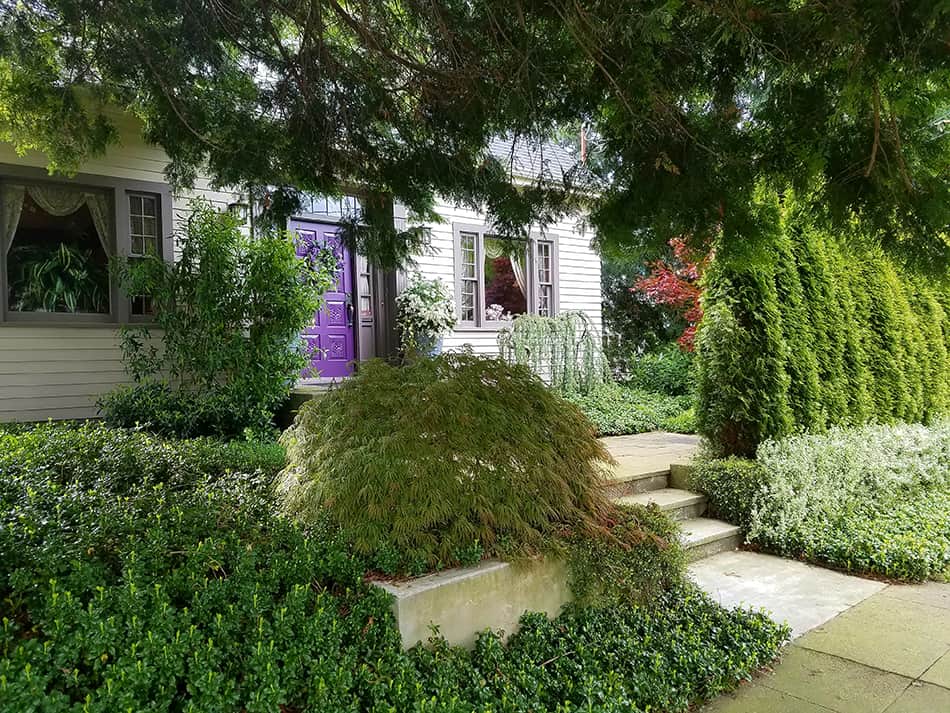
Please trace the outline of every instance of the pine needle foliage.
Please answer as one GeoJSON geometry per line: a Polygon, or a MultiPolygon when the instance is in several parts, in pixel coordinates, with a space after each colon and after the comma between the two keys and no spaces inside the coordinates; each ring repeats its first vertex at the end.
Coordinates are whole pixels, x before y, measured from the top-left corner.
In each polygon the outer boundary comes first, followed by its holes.
{"type": "MultiPolygon", "coordinates": [[[[575,543],[597,541],[586,549],[596,557],[607,542],[615,544],[614,561],[627,555],[644,593],[678,580],[682,567],[670,525],[652,526],[650,516],[623,515],[603,494],[603,469],[611,459],[581,411],[548,389],[527,367],[462,353],[421,360],[400,368],[375,360],[362,365],[358,375],[324,397],[306,403],[284,438],[289,465],[279,482],[285,510],[305,523],[318,522],[326,511],[345,532],[354,549],[387,573],[417,573],[460,564],[472,564],[482,557],[521,559],[543,554],[568,555],[575,543]],[[633,565],[642,561],[640,548],[656,548],[659,565],[647,571],[633,565]]],[[[591,582],[595,577],[578,570],[590,590],[609,588],[611,582],[591,582]]]]}
{"type": "Polygon", "coordinates": [[[834,425],[856,426],[868,423],[920,422],[929,424],[950,410],[950,318],[947,281],[919,275],[886,255],[861,223],[854,219],[845,233],[833,233],[807,202],[787,193],[780,206],[763,192],[758,198],[775,216],[757,256],[739,255],[724,245],[707,275],[704,319],[698,339],[699,389],[698,428],[721,454],[751,456],[761,441],[781,438],[798,431],[821,431],[834,425]]]}

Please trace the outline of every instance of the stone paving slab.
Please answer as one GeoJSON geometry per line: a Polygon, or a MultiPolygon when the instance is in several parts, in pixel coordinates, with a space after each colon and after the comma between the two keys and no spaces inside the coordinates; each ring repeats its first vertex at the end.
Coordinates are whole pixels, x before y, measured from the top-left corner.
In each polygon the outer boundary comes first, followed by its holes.
{"type": "Polygon", "coordinates": [[[702,708],[702,713],[828,713],[831,709],[810,702],[804,699],[758,685],[747,685],[735,692],[722,696],[712,703],[702,708]]]}
{"type": "Polygon", "coordinates": [[[936,582],[928,582],[923,584],[907,585],[892,585],[882,591],[883,596],[909,601],[940,608],[950,609],[950,586],[936,582]]]}
{"type": "Polygon", "coordinates": [[[917,679],[950,650],[950,610],[930,606],[887,596],[878,596],[869,599],[803,636],[797,643],[802,646],[917,679]]]}
{"type": "Polygon", "coordinates": [[[774,556],[744,551],[736,551],[719,554],[694,563],[689,568],[690,577],[719,603],[729,607],[740,606],[766,609],[774,620],[789,623],[794,638],[820,625],[886,587],[883,583],[851,576],[796,561],[774,556]]]}
{"type": "MultiPolygon", "coordinates": [[[[950,653],[947,653],[925,672],[920,678],[924,681],[945,687],[950,690],[950,653]]],[[[950,711],[950,707],[948,707],[947,711],[950,711]]]]}
{"type": "Polygon", "coordinates": [[[702,709],[706,713],[771,713],[788,711],[850,713],[950,713],[950,610],[942,605],[950,591],[950,584],[934,584],[913,586],[893,585],[882,590],[805,635],[792,644],[772,671],[763,673],[734,693],[719,698],[702,709]]]}
{"type": "Polygon", "coordinates": [[[950,690],[929,684],[913,683],[893,705],[887,708],[885,713],[945,713],[950,710],[950,690]]]}
{"type": "Polygon", "coordinates": [[[618,463],[614,470],[617,477],[632,478],[638,475],[667,472],[672,464],[688,464],[699,449],[699,438],[692,435],[654,432],[625,436],[604,437],[601,441],[618,463]]]}
{"type": "Polygon", "coordinates": [[[793,645],[773,673],[762,676],[758,684],[787,694],[805,697],[808,701],[842,713],[881,713],[898,699],[912,681],[912,679],[852,662],[838,657],[799,647],[793,645]]]}

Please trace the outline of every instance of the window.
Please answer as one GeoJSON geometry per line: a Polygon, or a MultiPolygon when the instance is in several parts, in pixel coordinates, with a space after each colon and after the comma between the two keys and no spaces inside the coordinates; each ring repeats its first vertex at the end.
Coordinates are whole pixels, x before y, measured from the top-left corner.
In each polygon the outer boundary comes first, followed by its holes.
{"type": "Polygon", "coordinates": [[[546,241],[537,241],[536,246],[537,288],[537,314],[544,316],[553,316],[554,312],[554,248],[553,243],[546,241]]]}
{"type": "Polygon", "coordinates": [[[169,207],[166,189],[157,184],[155,192],[127,191],[110,179],[91,178],[92,185],[45,181],[24,171],[24,178],[0,176],[0,320],[31,321],[57,320],[113,321],[152,314],[151,301],[145,296],[120,298],[109,265],[115,255],[125,255],[134,260],[149,256],[164,257],[162,226],[163,210],[169,207]]]}
{"type": "Polygon", "coordinates": [[[112,243],[112,202],[107,192],[50,184],[46,185],[3,185],[2,190],[2,232],[0,246],[5,257],[5,310],[12,315],[45,313],[107,315],[111,312],[108,260],[112,243]]]}
{"type": "Polygon", "coordinates": [[[551,316],[556,313],[556,259],[555,242],[548,240],[531,240],[528,244],[487,234],[482,227],[456,226],[456,277],[459,321],[462,325],[491,327],[505,322],[518,315],[529,313],[551,316]]]}
{"type": "Polygon", "coordinates": [[[129,193],[130,242],[130,256],[161,256],[161,246],[159,225],[158,196],[134,193],[129,193]]]}
{"type": "MultiPolygon", "coordinates": [[[[160,200],[156,194],[127,193],[129,208],[129,259],[134,260],[146,257],[162,257],[161,247],[160,200]]],[[[145,317],[154,315],[154,301],[149,295],[131,295],[130,300],[130,314],[134,317],[145,317]]]]}

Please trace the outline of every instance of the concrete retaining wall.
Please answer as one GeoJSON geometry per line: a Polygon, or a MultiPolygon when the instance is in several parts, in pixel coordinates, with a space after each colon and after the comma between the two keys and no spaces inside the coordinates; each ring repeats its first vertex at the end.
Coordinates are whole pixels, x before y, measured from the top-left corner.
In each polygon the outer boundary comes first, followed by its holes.
{"type": "Polygon", "coordinates": [[[516,631],[520,617],[527,611],[542,611],[554,618],[571,599],[566,567],[562,561],[546,559],[516,564],[490,560],[469,568],[459,568],[402,582],[377,582],[378,586],[395,596],[393,607],[405,648],[427,639],[431,634],[431,625],[436,625],[441,635],[450,643],[470,648],[474,645],[476,633],[486,629],[503,630],[506,636],[516,631]]]}

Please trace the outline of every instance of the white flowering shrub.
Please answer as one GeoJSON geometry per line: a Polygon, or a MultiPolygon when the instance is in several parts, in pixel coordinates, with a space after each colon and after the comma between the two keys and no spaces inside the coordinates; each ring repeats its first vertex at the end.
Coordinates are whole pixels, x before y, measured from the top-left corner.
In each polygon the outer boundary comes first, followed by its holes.
{"type": "Polygon", "coordinates": [[[713,506],[745,528],[749,542],[765,549],[820,562],[844,569],[880,574],[898,579],[919,580],[950,574],[950,421],[944,420],[932,425],[875,425],[852,429],[835,428],[823,434],[801,435],[761,444],[755,461],[710,461],[697,467],[694,479],[695,486],[709,494],[713,506]]]}
{"type": "Polygon", "coordinates": [[[415,355],[427,353],[441,337],[453,329],[456,323],[454,301],[446,286],[438,279],[425,279],[416,273],[410,280],[409,285],[396,297],[397,319],[401,346],[405,354],[415,355]]]}

